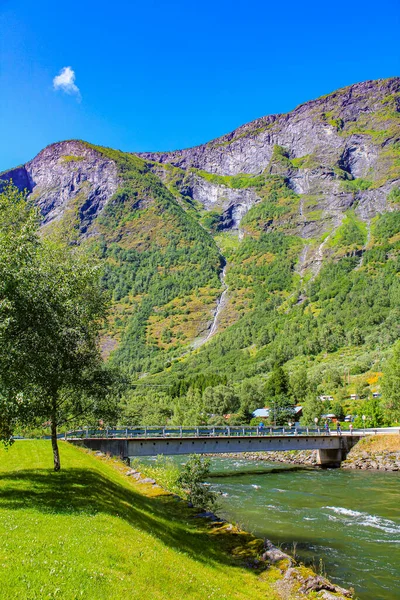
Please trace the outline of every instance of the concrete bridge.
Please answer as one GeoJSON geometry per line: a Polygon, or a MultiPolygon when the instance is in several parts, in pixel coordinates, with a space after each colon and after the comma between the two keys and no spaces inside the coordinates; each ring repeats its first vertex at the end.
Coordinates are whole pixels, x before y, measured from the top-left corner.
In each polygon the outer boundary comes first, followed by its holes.
{"type": "Polygon", "coordinates": [[[265,451],[318,450],[318,463],[322,466],[339,466],[350,450],[364,434],[361,430],[351,434],[327,434],[321,430],[307,429],[290,430],[282,428],[261,430],[255,427],[220,427],[218,428],[130,428],[125,430],[89,431],[72,432],[66,436],[67,440],[74,444],[123,458],[147,456],[168,455],[235,453],[265,451]]]}

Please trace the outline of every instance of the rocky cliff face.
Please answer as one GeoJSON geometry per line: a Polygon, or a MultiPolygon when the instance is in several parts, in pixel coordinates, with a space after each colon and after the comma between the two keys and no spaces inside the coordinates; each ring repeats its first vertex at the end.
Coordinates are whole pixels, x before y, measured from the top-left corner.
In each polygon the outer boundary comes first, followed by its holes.
{"type": "Polygon", "coordinates": [[[101,212],[109,198],[116,192],[119,184],[116,166],[113,161],[106,158],[84,143],[77,141],[65,141],[48,146],[32,160],[23,166],[2,175],[1,179],[12,180],[21,189],[27,189],[31,198],[35,201],[42,213],[44,224],[60,219],[66,210],[76,206],[78,211],[83,233],[96,216],[101,212]]]}
{"type": "Polygon", "coordinates": [[[231,133],[198,147],[167,153],[141,153],[140,156],[163,163],[170,163],[185,169],[193,167],[221,175],[235,175],[239,173],[259,174],[270,167],[275,145],[287,148],[290,158],[300,158],[311,155],[323,166],[332,167],[337,164],[355,177],[363,177],[376,163],[379,150],[364,137],[369,133],[367,125],[376,125],[377,131],[385,131],[384,125],[392,121],[393,114],[400,111],[400,77],[386,80],[371,81],[353,85],[321,98],[306,103],[287,114],[267,116],[242,126],[231,133]]]}
{"type": "MultiPolygon", "coordinates": [[[[339,225],[345,212],[352,207],[361,219],[366,221],[388,208],[387,197],[392,188],[400,186],[400,77],[386,80],[371,81],[354,85],[300,106],[288,114],[263,117],[211,142],[194,148],[167,153],[140,153],[141,158],[177,167],[189,173],[195,169],[223,176],[235,176],[241,173],[256,175],[263,173],[281,175],[296,193],[315,199],[314,209],[322,210],[327,223],[320,233],[339,225]]],[[[241,216],[261,198],[247,190],[235,190],[234,195],[228,187],[200,184],[197,177],[195,184],[185,189],[192,198],[201,202],[206,209],[214,208],[220,198],[224,198],[223,209],[225,223],[227,215],[237,213],[238,217],[233,219],[233,226],[238,227],[241,216]]],[[[310,237],[310,224],[299,205],[298,233],[305,237],[310,237]]],[[[316,229],[311,227],[311,235],[316,229]]]]}

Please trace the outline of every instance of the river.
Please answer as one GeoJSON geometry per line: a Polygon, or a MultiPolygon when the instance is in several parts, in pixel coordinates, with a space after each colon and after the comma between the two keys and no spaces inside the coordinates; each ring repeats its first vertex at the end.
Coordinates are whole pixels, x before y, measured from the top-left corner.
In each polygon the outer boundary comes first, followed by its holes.
{"type": "MultiPolygon", "coordinates": [[[[233,458],[213,457],[210,484],[220,493],[218,514],[229,521],[234,522],[259,537],[268,539],[292,553],[294,548],[299,559],[313,566],[319,572],[321,558],[323,570],[329,579],[347,588],[353,587],[359,600],[400,600],[400,473],[362,471],[294,469],[290,466],[233,458]]],[[[186,457],[174,457],[181,464],[186,457]]]]}
{"type": "Polygon", "coordinates": [[[398,600],[400,596],[400,474],[365,471],[319,470],[293,470],[289,466],[277,467],[277,463],[257,463],[246,459],[212,458],[213,471],[221,473],[222,477],[213,477],[209,480],[213,487],[221,492],[219,514],[228,520],[236,522],[259,537],[265,537],[291,552],[295,546],[298,558],[319,570],[321,558],[327,575],[331,580],[346,587],[354,587],[357,596],[362,600],[398,600]]]}

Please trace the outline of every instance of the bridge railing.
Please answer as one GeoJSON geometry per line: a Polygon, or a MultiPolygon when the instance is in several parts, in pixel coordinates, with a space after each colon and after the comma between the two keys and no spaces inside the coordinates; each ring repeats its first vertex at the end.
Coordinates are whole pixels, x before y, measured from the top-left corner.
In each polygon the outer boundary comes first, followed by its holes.
{"type": "MultiPolygon", "coordinates": [[[[292,435],[295,436],[314,435],[337,435],[336,430],[332,430],[328,433],[324,428],[312,427],[270,427],[240,426],[207,426],[191,427],[167,426],[163,427],[157,426],[130,426],[132,427],[117,428],[94,429],[86,428],[68,432],[64,435],[65,439],[88,438],[104,438],[108,439],[117,438],[125,439],[130,438],[158,438],[215,437],[272,436],[292,435]]],[[[356,434],[367,433],[362,429],[354,429],[352,433],[356,434]]],[[[377,431],[368,431],[373,433],[377,431]]]]}

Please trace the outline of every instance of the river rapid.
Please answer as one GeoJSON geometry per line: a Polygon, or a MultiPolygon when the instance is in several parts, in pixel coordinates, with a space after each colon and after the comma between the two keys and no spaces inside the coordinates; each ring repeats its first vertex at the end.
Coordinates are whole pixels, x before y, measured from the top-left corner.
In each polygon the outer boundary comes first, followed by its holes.
{"type": "Polygon", "coordinates": [[[320,560],[329,579],[347,588],[353,587],[360,600],[400,600],[400,474],[386,472],[297,469],[275,463],[258,463],[248,460],[212,457],[212,472],[219,477],[210,477],[209,482],[213,488],[221,493],[218,514],[230,521],[234,521],[259,537],[265,537],[292,553],[294,549],[299,559],[320,571],[320,560]]]}
{"type": "MultiPolygon", "coordinates": [[[[360,471],[305,469],[281,464],[213,456],[211,475],[207,483],[220,493],[218,515],[237,524],[261,538],[267,538],[290,553],[296,552],[297,558],[313,566],[317,573],[322,569],[330,580],[347,588],[353,587],[359,600],[400,600],[400,473],[360,471]]],[[[173,457],[175,463],[184,464],[187,457],[173,457]]]]}

